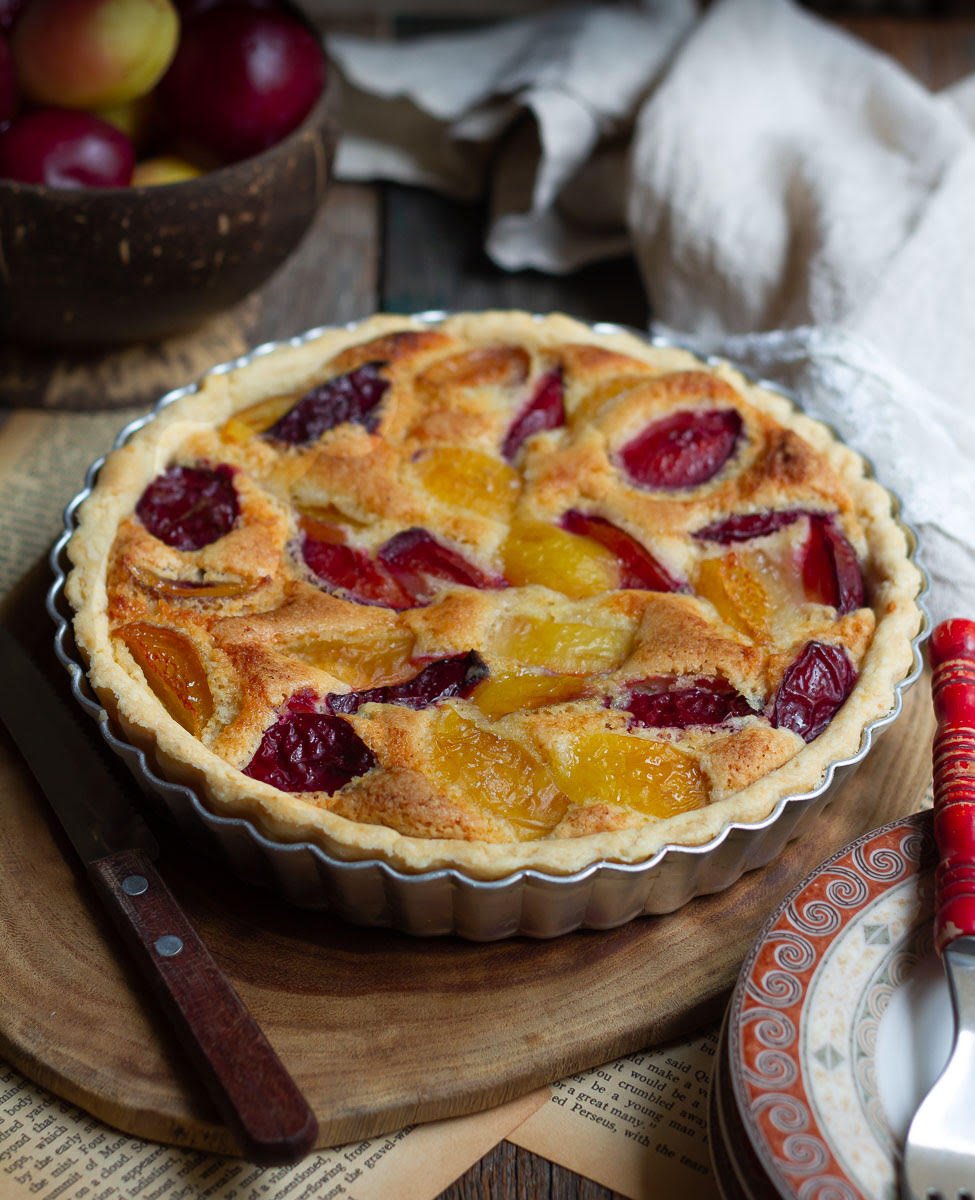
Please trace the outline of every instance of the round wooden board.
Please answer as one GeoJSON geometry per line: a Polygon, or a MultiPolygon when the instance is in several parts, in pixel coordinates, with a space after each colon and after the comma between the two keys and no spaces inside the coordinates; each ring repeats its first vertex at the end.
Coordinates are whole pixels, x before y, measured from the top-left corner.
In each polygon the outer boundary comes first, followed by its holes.
{"type": "MultiPolygon", "coordinates": [[[[927,681],[910,690],[896,733],[884,735],[860,769],[837,786],[831,804],[808,832],[773,863],[721,894],[696,900],[674,915],[642,919],[610,932],[582,932],[544,943],[525,939],[485,945],[450,939],[422,939],[342,924],[321,913],[301,911],[239,883],[221,868],[163,837],[162,873],[312,1104],[320,1121],[322,1146],[365,1138],[410,1124],[492,1107],[543,1084],[702,1027],[716,1018],[744,956],[777,901],[820,861],[861,832],[917,809],[929,784],[932,720],[927,681]]],[[[0,887],[4,896],[6,936],[0,961],[0,1051],[29,1077],[127,1133],[227,1154],[236,1150],[217,1119],[99,909],[85,877],[9,740],[0,741],[0,887]]]]}

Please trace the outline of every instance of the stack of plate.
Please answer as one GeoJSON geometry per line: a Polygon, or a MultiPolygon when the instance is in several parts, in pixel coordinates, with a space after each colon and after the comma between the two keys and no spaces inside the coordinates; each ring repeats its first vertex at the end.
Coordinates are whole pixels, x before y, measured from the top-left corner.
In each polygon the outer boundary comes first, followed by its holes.
{"type": "Polygon", "coordinates": [[[901,1148],[912,1114],[947,1060],[954,1025],[947,988],[932,942],[933,841],[926,813],[872,831],[821,865],[774,913],[744,964],[725,1018],[711,1091],[711,1150],[716,1181],[724,1200],[897,1200],[901,1148]]]}

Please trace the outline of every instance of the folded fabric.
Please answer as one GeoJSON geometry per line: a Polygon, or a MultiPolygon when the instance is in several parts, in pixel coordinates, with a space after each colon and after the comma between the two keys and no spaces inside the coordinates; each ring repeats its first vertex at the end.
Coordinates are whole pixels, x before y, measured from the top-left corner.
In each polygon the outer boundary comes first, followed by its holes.
{"type": "Polygon", "coordinates": [[[593,260],[628,252],[630,242],[623,223],[626,142],[636,110],[694,19],[694,0],[647,0],[641,8],[572,7],[465,33],[424,37],[411,42],[384,43],[346,35],[331,36],[328,49],[344,75],[343,137],[335,165],[339,179],[387,179],[430,186],[467,199],[490,191],[492,213],[487,236],[487,252],[506,269],[529,267],[561,273],[593,260]]]}
{"type": "Polygon", "coordinates": [[[334,36],[329,46],[347,81],[346,132],[337,157],[339,177],[394,179],[492,199],[485,249],[501,267],[563,272],[598,258],[632,251],[641,267],[656,316],[697,342],[793,387],[877,467],[878,477],[903,496],[907,515],[918,526],[934,585],[931,606],[936,618],[975,607],[975,472],[975,416],[969,393],[975,367],[975,76],[940,95],[930,93],[887,58],[786,0],[718,0],[697,23],[691,1],[655,0],[635,9],[582,6],[464,33],[390,44],[334,36]]]}
{"type": "Polygon", "coordinates": [[[627,211],[633,245],[659,315],[674,326],[713,336],[833,322],[862,335],[929,388],[965,405],[975,360],[975,224],[969,216],[975,189],[975,136],[963,116],[967,91],[956,92],[961,104],[929,93],[889,59],[783,0],[725,0],[711,9],[639,115],[634,136],[627,211]]]}

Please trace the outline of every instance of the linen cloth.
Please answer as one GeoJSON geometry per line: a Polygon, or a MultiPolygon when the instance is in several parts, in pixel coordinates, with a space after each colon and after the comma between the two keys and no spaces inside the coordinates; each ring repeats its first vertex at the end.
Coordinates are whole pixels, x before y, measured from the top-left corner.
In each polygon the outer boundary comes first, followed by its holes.
{"type": "Polygon", "coordinates": [[[720,352],[767,378],[795,387],[808,410],[828,421],[875,465],[878,477],[902,497],[907,518],[918,529],[933,587],[929,603],[934,619],[975,612],[975,322],[975,76],[943,94],[931,94],[889,59],[785,0],[721,0],[700,18],[690,0],[649,0],[635,8],[575,6],[468,32],[387,44],[334,35],[328,45],[346,83],[345,129],[337,160],[338,177],[421,183],[461,197],[489,196],[485,250],[502,268],[565,272],[597,259],[632,252],[640,265],[656,317],[699,350],[720,352]]]}

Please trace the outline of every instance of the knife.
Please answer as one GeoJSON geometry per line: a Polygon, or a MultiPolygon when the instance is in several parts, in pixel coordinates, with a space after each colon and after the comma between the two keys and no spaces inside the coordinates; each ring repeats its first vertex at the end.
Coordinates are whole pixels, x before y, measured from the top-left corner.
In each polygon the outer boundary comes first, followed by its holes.
{"type": "Polygon", "coordinates": [[[315,1115],[253,1018],[204,945],[151,862],[159,853],[156,839],[73,716],[9,630],[0,626],[0,715],[85,866],[97,894],[110,913],[130,953],[156,995],[220,1113],[247,1158],[262,1165],[295,1162],[311,1149],[319,1130],[315,1115]]]}

